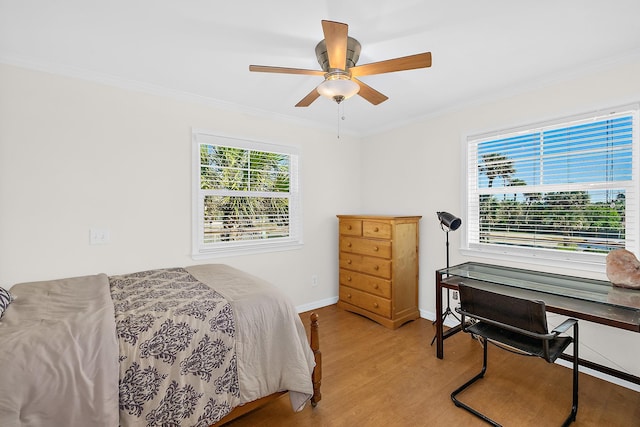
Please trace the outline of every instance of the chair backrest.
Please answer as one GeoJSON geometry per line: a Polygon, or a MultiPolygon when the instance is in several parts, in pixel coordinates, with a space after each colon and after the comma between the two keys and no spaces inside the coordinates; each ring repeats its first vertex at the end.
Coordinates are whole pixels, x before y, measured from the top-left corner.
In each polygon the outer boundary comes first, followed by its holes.
{"type": "Polygon", "coordinates": [[[539,334],[548,334],[548,329],[546,315],[546,308],[544,302],[524,299],[501,294],[473,287],[468,285],[460,284],[459,287],[461,309],[472,316],[474,315],[500,323],[539,334]]]}

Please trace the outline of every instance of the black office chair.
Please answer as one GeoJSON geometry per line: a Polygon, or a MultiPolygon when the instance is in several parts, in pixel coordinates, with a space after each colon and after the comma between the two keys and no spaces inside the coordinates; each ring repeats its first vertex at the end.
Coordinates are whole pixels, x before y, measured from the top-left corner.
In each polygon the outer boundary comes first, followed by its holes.
{"type": "Polygon", "coordinates": [[[456,406],[465,409],[494,426],[501,425],[457,399],[457,395],[484,376],[487,368],[487,342],[491,342],[504,349],[524,355],[540,357],[552,364],[573,341],[573,402],[571,411],[563,426],[567,426],[575,421],[578,408],[578,322],[574,319],[568,319],[552,331],[548,332],[544,302],[524,299],[504,295],[473,287],[469,285],[459,284],[460,306],[456,310],[462,317],[463,331],[470,333],[479,338],[483,347],[483,366],[481,372],[453,392],[451,397],[456,406]],[[560,335],[573,326],[573,337],[560,335]]]}

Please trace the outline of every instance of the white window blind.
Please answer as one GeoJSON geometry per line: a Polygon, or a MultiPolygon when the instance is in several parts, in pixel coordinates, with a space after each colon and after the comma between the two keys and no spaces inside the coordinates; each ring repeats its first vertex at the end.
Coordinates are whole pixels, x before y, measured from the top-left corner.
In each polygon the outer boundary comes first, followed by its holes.
{"type": "Polygon", "coordinates": [[[467,142],[467,217],[466,248],[477,252],[500,253],[537,258],[560,259],[591,263],[603,263],[605,255],[614,248],[626,248],[638,253],[638,186],[638,107],[542,124],[528,128],[502,132],[498,135],[471,136],[467,142]]]}
{"type": "Polygon", "coordinates": [[[298,180],[298,170],[299,156],[295,148],[280,146],[213,135],[194,130],[194,213],[194,257],[201,257],[280,250],[297,246],[302,244],[300,198],[298,180]]]}

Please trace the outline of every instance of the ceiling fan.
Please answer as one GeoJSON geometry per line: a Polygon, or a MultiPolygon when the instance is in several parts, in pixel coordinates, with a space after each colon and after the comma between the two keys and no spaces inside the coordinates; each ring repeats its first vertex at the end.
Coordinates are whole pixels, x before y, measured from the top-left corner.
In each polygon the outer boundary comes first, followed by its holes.
{"type": "Polygon", "coordinates": [[[333,100],[339,103],[357,93],[372,104],[378,105],[389,98],[361,81],[356,77],[407,70],[431,67],[431,53],[427,52],[363,65],[356,65],[360,55],[361,45],[356,39],[348,36],[348,25],[334,21],[322,20],[322,26],[325,38],[315,48],[317,58],[322,70],[315,70],[255,65],[250,65],[249,70],[255,72],[295,74],[324,76],[324,81],[296,104],[296,107],[307,107],[321,95],[333,100]]]}

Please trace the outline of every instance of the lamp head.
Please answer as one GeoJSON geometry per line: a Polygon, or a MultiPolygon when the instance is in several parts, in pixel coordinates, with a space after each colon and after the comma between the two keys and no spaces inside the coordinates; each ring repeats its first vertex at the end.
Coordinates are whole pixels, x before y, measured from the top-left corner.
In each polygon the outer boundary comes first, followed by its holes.
{"type": "Polygon", "coordinates": [[[461,219],[447,212],[437,212],[438,218],[442,227],[446,227],[448,230],[453,231],[457,230],[461,225],[461,219]]]}

